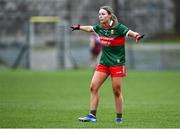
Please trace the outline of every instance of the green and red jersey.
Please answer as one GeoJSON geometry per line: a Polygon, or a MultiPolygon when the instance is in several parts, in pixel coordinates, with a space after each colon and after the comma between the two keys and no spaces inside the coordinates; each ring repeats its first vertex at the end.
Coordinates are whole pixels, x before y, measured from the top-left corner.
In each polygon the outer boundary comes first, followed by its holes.
{"type": "Polygon", "coordinates": [[[108,66],[120,66],[125,64],[125,39],[127,32],[128,34],[129,29],[124,25],[120,23],[118,23],[114,28],[110,27],[109,29],[105,29],[104,27],[100,27],[99,25],[93,26],[94,31],[98,34],[102,45],[102,54],[100,60],[100,64],[108,66]]]}

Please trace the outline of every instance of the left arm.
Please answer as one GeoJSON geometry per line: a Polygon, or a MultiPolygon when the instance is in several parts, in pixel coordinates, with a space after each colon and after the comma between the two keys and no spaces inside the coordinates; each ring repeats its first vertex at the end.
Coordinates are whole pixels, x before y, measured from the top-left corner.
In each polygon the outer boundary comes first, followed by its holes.
{"type": "Polygon", "coordinates": [[[144,35],[140,35],[139,33],[128,29],[125,25],[121,24],[117,27],[120,27],[118,28],[120,32],[122,32],[123,35],[129,36],[135,38],[137,44],[139,40],[144,37],[144,35]]]}
{"type": "Polygon", "coordinates": [[[128,36],[136,38],[135,37],[138,35],[140,34],[131,30],[130,31],[129,29],[128,36]]]}
{"type": "Polygon", "coordinates": [[[141,35],[137,32],[135,32],[131,30],[129,30],[127,36],[134,37],[136,39],[136,43],[138,43],[139,40],[145,36],[143,35],[141,35]]]}

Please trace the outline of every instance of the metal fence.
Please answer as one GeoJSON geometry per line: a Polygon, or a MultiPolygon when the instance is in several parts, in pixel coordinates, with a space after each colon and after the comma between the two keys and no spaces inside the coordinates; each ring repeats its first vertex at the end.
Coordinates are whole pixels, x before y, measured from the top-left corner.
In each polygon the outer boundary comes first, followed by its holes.
{"type": "MultiPolygon", "coordinates": [[[[65,32],[60,29],[60,33],[54,33],[54,25],[50,24],[36,24],[34,33],[36,34],[35,44],[42,47],[37,53],[43,56],[41,60],[45,60],[47,58],[55,58],[54,61],[45,62],[43,66],[37,63],[39,61],[34,61],[34,64],[29,64],[33,62],[28,59],[28,52],[31,48],[27,46],[29,40],[28,37],[29,33],[28,29],[29,21],[33,16],[55,16],[60,18],[60,22],[61,21],[68,23],[64,29],[69,38],[62,39],[69,43],[69,45],[66,50],[69,55],[64,58],[68,58],[68,62],[69,66],[74,67],[85,67],[89,66],[90,62],[89,51],[89,33],[78,32],[72,33],[68,27],[72,24],[88,24],[95,25],[98,21],[98,10],[100,6],[105,5],[109,5],[114,8],[116,6],[114,1],[104,0],[99,0],[95,2],[88,0],[0,0],[0,65],[4,67],[28,67],[28,65],[33,65],[34,69],[36,64],[38,69],[60,69],[64,67],[62,67],[63,61],[62,57],[63,53],[61,47],[60,47],[65,41],[61,42],[60,46],[55,43],[56,37],[63,38],[62,36],[58,35],[59,34],[65,32]],[[46,57],[41,50],[44,49],[43,43],[50,48],[57,48],[55,52],[50,52],[46,57]],[[55,62],[55,64],[51,63],[55,62]]],[[[129,28],[146,34],[146,38],[150,38],[154,35],[160,33],[169,32],[173,31],[174,21],[173,8],[173,4],[171,0],[136,0],[132,1],[128,0],[119,0],[118,3],[119,10],[118,15],[119,20],[127,25],[129,28]]],[[[136,69],[170,69],[179,68],[179,62],[173,58],[172,57],[172,62],[175,60],[177,65],[172,65],[172,63],[168,63],[166,58],[179,54],[178,51],[165,50],[161,48],[161,45],[159,45],[158,50],[153,50],[153,47],[147,51],[146,47],[142,47],[146,50],[140,49],[139,50],[133,49],[127,49],[127,64],[129,68],[136,69]],[[161,57],[161,59],[154,61],[159,64],[151,64],[157,57],[161,57]],[[151,55],[155,52],[158,56],[151,55]],[[145,56],[148,52],[149,52],[149,55],[145,56]],[[165,54],[166,56],[161,56],[165,54]],[[149,59],[144,58],[148,57],[149,59]],[[172,53],[175,52],[176,54],[172,53]],[[146,64],[148,65],[141,65],[146,64]]],[[[36,55],[31,55],[31,57],[34,56],[36,57],[36,55]]]]}
{"type": "Polygon", "coordinates": [[[180,69],[180,44],[175,44],[169,43],[165,44],[161,43],[153,43],[143,44],[143,42],[140,46],[140,48],[135,45],[132,46],[134,47],[128,47],[126,51],[127,51],[127,64],[128,68],[132,69],[145,70],[175,70],[180,69]]]}

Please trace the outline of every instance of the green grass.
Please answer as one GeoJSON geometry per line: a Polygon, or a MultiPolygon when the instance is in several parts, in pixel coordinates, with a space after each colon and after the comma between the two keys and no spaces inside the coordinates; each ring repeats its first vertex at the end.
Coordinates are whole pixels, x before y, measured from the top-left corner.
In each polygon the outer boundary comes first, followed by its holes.
{"type": "Polygon", "coordinates": [[[77,118],[88,113],[89,101],[89,85],[92,74],[92,70],[83,70],[59,71],[47,72],[18,70],[16,71],[4,70],[0,72],[0,128],[13,128],[17,127],[26,128],[89,128],[116,128],[120,127],[127,128],[170,128],[180,128],[180,72],[171,71],[167,72],[128,71],[128,75],[124,80],[123,90],[124,96],[124,117],[122,126],[114,123],[115,115],[115,110],[110,78],[105,82],[100,91],[101,99],[97,116],[99,121],[95,123],[82,123],[78,122],[77,118]]]}

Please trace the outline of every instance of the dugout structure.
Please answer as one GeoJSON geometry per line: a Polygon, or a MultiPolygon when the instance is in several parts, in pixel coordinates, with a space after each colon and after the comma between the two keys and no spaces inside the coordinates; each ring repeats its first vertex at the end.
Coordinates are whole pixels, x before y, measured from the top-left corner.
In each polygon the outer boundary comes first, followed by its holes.
{"type": "Polygon", "coordinates": [[[63,21],[62,22],[58,16],[32,16],[29,21],[28,27],[27,40],[28,45],[27,64],[27,68],[32,69],[60,69],[71,68],[72,64],[70,58],[69,36],[69,32],[67,28],[68,26],[67,22],[63,21]],[[50,25],[51,27],[50,26],[51,31],[44,30],[48,32],[42,33],[41,32],[43,32],[46,25],[50,25]],[[41,33],[37,28],[42,25],[44,26],[40,28],[41,33]]]}

